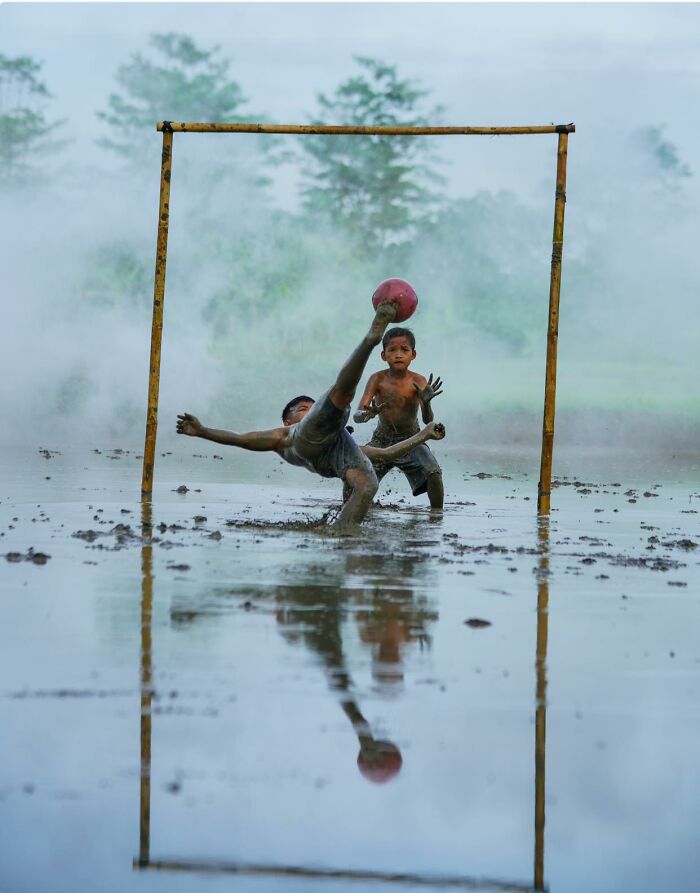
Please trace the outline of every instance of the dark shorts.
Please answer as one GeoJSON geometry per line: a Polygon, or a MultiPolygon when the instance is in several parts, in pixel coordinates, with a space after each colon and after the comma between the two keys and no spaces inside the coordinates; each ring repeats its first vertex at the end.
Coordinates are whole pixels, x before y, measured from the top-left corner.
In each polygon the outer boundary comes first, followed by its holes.
{"type": "MultiPolygon", "coordinates": [[[[398,468],[403,472],[412,488],[413,495],[417,496],[426,492],[428,479],[431,475],[441,473],[441,468],[431,451],[426,444],[420,444],[400,459],[389,462],[385,462],[374,460],[373,465],[379,481],[393,468],[398,468]]],[[[399,435],[376,430],[368,445],[376,447],[389,447],[406,439],[412,435],[404,434],[399,435]]]]}
{"type": "Polygon", "coordinates": [[[348,469],[357,468],[374,476],[372,465],[350,433],[345,428],[350,412],[349,405],[344,411],[335,407],[327,391],[313,406],[307,414],[295,427],[294,438],[291,447],[284,451],[283,456],[288,462],[305,467],[324,477],[345,479],[348,469]]]}

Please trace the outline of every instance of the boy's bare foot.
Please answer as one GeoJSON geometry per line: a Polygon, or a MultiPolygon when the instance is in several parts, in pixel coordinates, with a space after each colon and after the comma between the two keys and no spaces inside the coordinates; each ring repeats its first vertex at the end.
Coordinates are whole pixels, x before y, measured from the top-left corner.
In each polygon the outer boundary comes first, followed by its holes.
{"type": "Polygon", "coordinates": [[[369,338],[376,343],[380,342],[387,327],[394,319],[398,311],[398,303],[391,301],[384,301],[377,307],[374,320],[371,326],[369,334],[369,338]]]}

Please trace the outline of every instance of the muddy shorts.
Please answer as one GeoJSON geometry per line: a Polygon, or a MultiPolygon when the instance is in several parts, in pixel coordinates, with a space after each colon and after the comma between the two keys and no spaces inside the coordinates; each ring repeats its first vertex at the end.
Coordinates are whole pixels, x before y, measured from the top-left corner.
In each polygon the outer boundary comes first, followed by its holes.
{"type": "Polygon", "coordinates": [[[343,411],[334,406],[327,391],[313,406],[304,418],[296,425],[292,445],[282,452],[283,458],[292,464],[299,465],[328,478],[336,477],[345,480],[346,472],[352,468],[358,468],[374,476],[372,465],[350,433],[345,428],[350,412],[349,406],[343,411]]]}
{"type": "MultiPolygon", "coordinates": [[[[412,488],[413,495],[417,496],[426,492],[428,479],[431,475],[441,473],[441,468],[431,451],[426,444],[420,444],[400,459],[389,462],[378,460],[372,462],[379,481],[393,468],[398,468],[403,472],[412,488]]],[[[383,448],[399,443],[412,435],[406,434],[399,435],[389,432],[382,432],[375,430],[374,434],[368,445],[383,448]]]]}

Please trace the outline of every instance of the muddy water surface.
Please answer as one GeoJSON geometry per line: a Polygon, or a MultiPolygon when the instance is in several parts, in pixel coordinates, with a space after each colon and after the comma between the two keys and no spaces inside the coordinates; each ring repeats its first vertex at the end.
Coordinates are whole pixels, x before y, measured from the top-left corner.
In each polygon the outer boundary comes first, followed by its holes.
{"type": "Polygon", "coordinates": [[[431,517],[398,476],[388,480],[361,536],[338,539],[313,526],[337,499],[337,487],[268,457],[180,453],[160,456],[153,504],[139,503],[140,461],[133,452],[81,447],[43,453],[34,447],[2,450],[0,461],[5,488],[0,503],[0,707],[2,727],[0,782],[0,888],[3,892],[237,889],[244,891],[431,889],[594,891],[695,889],[700,868],[700,634],[700,474],[691,460],[562,455],[549,525],[536,523],[536,456],[446,452],[447,507],[443,517],[431,517]]]}

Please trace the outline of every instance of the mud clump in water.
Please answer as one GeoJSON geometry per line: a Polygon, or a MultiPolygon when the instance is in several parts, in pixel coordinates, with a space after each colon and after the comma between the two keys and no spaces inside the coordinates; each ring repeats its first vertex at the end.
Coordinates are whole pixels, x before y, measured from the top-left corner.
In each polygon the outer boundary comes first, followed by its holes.
{"type": "Polygon", "coordinates": [[[111,547],[100,544],[92,547],[104,550],[105,549],[115,551],[125,547],[135,542],[141,542],[141,538],[133,530],[129,524],[117,523],[110,531],[80,530],[73,532],[72,537],[81,539],[91,544],[100,537],[115,536],[115,545],[111,547]]]}
{"type": "Polygon", "coordinates": [[[661,542],[661,545],[667,548],[678,548],[685,551],[690,551],[695,550],[698,546],[698,544],[690,539],[685,538],[674,541],[661,542]]]}
{"type": "Polygon", "coordinates": [[[45,565],[52,556],[42,552],[35,552],[31,546],[26,553],[14,552],[8,552],[5,556],[7,561],[14,563],[25,561],[29,561],[37,565],[45,565]]]}
{"type": "Polygon", "coordinates": [[[99,536],[104,535],[102,532],[91,530],[78,530],[71,535],[75,538],[82,539],[90,543],[94,542],[99,536]]]}

